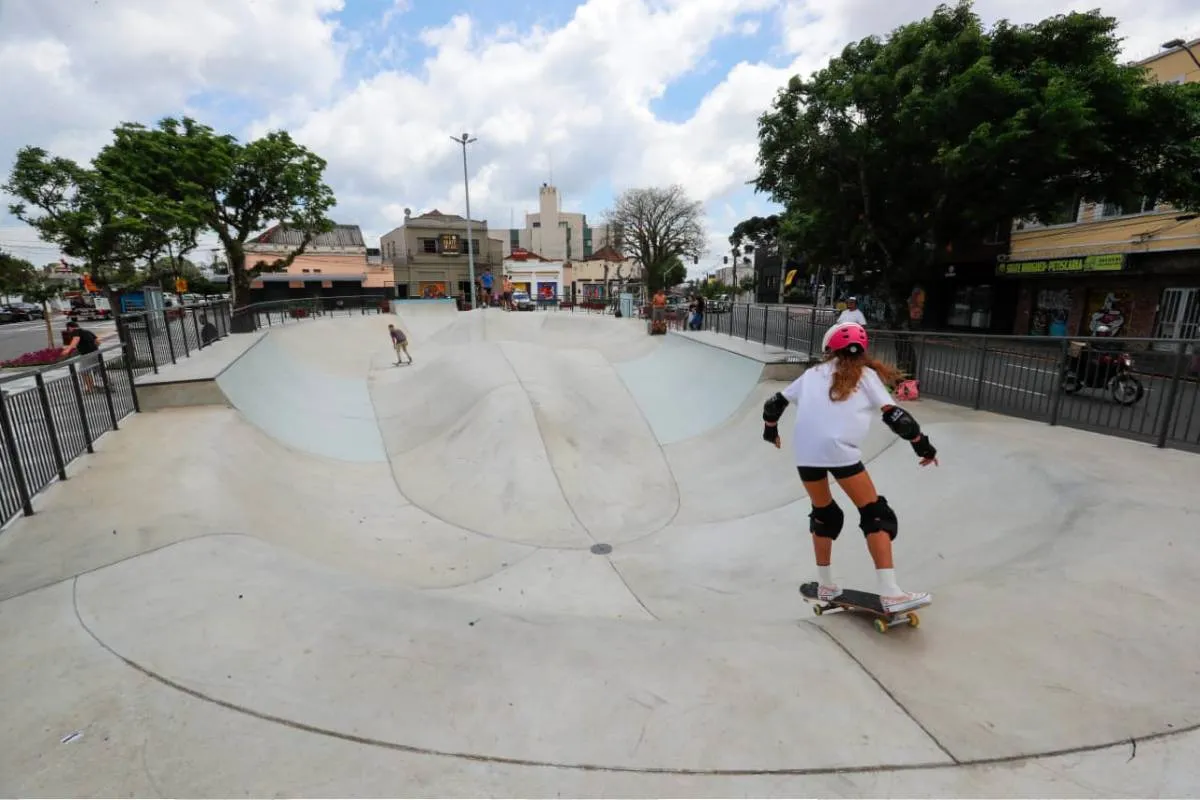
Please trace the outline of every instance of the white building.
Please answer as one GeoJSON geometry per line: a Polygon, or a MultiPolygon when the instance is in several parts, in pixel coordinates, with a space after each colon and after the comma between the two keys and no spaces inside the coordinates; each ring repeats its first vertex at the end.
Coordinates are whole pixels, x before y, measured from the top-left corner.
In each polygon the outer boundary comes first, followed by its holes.
{"type": "Polygon", "coordinates": [[[504,229],[493,228],[488,231],[489,238],[502,244],[505,259],[515,251],[529,251],[552,261],[569,261],[585,259],[606,246],[617,246],[615,233],[606,225],[590,226],[584,213],[562,212],[560,196],[556,187],[544,183],[539,189],[539,211],[525,214],[524,228],[504,229]]]}
{"type": "Polygon", "coordinates": [[[519,249],[513,255],[503,260],[503,274],[513,281],[515,291],[528,293],[534,299],[548,300],[560,298],[564,292],[564,261],[541,258],[534,254],[519,249]]]}

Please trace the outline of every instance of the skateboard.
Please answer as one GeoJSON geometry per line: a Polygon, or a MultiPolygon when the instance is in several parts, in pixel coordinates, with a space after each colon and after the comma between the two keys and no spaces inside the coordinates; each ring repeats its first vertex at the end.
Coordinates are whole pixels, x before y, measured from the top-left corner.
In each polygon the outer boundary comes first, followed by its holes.
{"type": "Polygon", "coordinates": [[[819,616],[827,611],[836,610],[855,611],[871,614],[874,618],[873,625],[878,633],[886,633],[890,628],[904,624],[914,628],[919,627],[920,619],[914,609],[891,613],[883,609],[880,596],[872,593],[848,589],[843,589],[841,595],[829,601],[818,601],[817,596],[818,583],[814,581],[800,585],[800,592],[806,601],[812,603],[814,614],[819,616]]]}

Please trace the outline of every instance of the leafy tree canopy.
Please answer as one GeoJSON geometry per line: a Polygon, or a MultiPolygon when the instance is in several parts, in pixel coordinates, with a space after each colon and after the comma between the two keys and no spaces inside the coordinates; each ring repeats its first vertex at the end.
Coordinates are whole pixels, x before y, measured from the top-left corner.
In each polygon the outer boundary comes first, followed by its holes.
{"type": "Polygon", "coordinates": [[[1016,218],[1045,217],[1081,199],[1120,201],[1149,195],[1187,209],[1200,205],[1200,85],[1154,85],[1143,68],[1119,64],[1115,19],[1093,12],[1056,16],[1021,27],[1003,21],[986,31],[968,1],[940,7],[928,18],[899,28],[885,40],[870,38],[851,44],[808,80],[794,76],[761,119],[758,188],[786,207],[779,232],[815,266],[848,266],[859,276],[873,271],[891,295],[904,291],[904,283],[925,274],[938,248],[990,234],[1016,218]]]}
{"type": "Polygon", "coordinates": [[[676,285],[686,279],[685,260],[699,259],[705,248],[705,233],[701,222],[702,205],[689,199],[681,186],[664,188],[641,188],[625,191],[606,215],[607,225],[620,231],[620,242],[624,255],[637,260],[642,265],[647,288],[650,292],[676,285]]]}
{"type": "MultiPolygon", "coordinates": [[[[195,244],[187,223],[196,222],[196,230],[213,230],[221,241],[229,265],[235,305],[246,303],[251,278],[262,272],[283,270],[305,251],[315,236],[334,227],[327,215],[336,202],[332,189],[322,181],[326,162],[281,131],[273,131],[254,141],[241,143],[191,119],[165,118],[154,128],[128,123],[116,129],[116,138],[100,159],[114,182],[120,182],[129,196],[145,203],[157,202],[162,229],[179,231],[173,250],[181,259],[195,244]],[[300,242],[277,258],[247,263],[246,243],[252,235],[278,220],[301,234],[300,242]]],[[[145,205],[138,205],[139,213],[151,213],[145,205]]]]}
{"type": "Polygon", "coordinates": [[[741,248],[748,244],[756,248],[768,247],[778,239],[780,230],[780,215],[771,215],[767,217],[755,216],[738,223],[729,237],[730,244],[735,248],[741,248]]]}
{"type": "Polygon", "coordinates": [[[57,245],[65,255],[83,261],[94,282],[101,287],[109,287],[130,277],[132,264],[148,251],[156,234],[147,228],[144,220],[129,211],[122,196],[97,171],[83,167],[71,160],[52,156],[40,147],[23,147],[18,153],[4,190],[18,200],[9,206],[10,213],[37,230],[42,240],[57,245]]]}

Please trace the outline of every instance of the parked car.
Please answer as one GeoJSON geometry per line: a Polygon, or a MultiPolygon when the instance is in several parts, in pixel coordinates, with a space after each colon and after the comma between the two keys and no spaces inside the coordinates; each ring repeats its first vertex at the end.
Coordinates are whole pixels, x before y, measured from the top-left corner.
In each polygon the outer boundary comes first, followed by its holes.
{"type": "Polygon", "coordinates": [[[519,291],[513,293],[513,301],[515,308],[519,311],[532,311],[536,309],[536,304],[527,292],[519,291]]]}
{"type": "Polygon", "coordinates": [[[23,313],[28,315],[30,319],[44,319],[44,312],[42,306],[32,303],[21,302],[12,304],[13,308],[19,310],[23,313]]]}

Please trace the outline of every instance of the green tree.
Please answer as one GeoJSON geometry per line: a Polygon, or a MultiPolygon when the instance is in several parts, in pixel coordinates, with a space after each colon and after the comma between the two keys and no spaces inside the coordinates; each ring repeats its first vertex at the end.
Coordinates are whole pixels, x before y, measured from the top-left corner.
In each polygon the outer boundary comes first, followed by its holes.
{"type": "Polygon", "coordinates": [[[0,294],[5,295],[19,294],[21,286],[25,283],[27,274],[34,270],[32,263],[26,260],[4,252],[0,250],[0,294]]]}
{"type": "Polygon", "coordinates": [[[163,118],[154,129],[131,123],[118,128],[111,164],[149,196],[166,198],[182,219],[196,213],[204,228],[214,231],[222,244],[230,270],[233,299],[236,306],[247,304],[251,279],[262,272],[283,270],[305,251],[315,236],[333,229],[327,214],[335,204],[334,192],[322,181],[326,162],[295,141],[285,131],[273,131],[259,139],[243,144],[189,118],[163,118]],[[276,220],[301,233],[301,242],[279,259],[248,261],[245,246],[250,237],[276,220]],[[153,170],[145,166],[147,159],[158,165],[153,170]]]}
{"type": "Polygon", "coordinates": [[[126,214],[139,222],[145,232],[143,258],[149,265],[153,280],[160,281],[169,275],[173,283],[165,290],[174,292],[173,279],[184,273],[188,254],[196,249],[198,236],[206,227],[205,213],[210,203],[197,186],[181,178],[176,169],[192,155],[178,138],[158,135],[139,125],[126,123],[114,130],[114,140],[101,150],[92,164],[126,214]]]}
{"type": "Polygon", "coordinates": [[[35,303],[41,306],[47,339],[47,347],[51,348],[60,345],[55,340],[52,321],[53,317],[50,308],[50,302],[60,296],[62,292],[62,284],[45,271],[29,269],[19,290],[27,302],[35,303]]]}
{"type": "Polygon", "coordinates": [[[860,279],[869,274],[883,293],[898,299],[913,281],[930,277],[936,253],[956,243],[980,238],[1019,218],[1049,218],[1055,211],[1085,198],[1115,201],[1149,194],[1190,208],[1198,203],[1200,92],[1193,86],[1150,85],[1143,69],[1119,64],[1115,20],[1095,12],[1054,16],[1033,25],[1017,26],[1003,21],[986,31],[968,1],[939,7],[929,18],[901,27],[886,40],[870,38],[851,44],[808,80],[794,76],[760,120],[757,188],[784,206],[779,235],[814,266],[847,266],[860,279]]]}
{"type": "Polygon", "coordinates": [[[696,260],[704,253],[705,243],[701,204],[688,199],[682,187],[631,189],[621,195],[605,217],[610,230],[621,230],[620,243],[623,254],[638,261],[643,267],[645,285],[649,293],[683,282],[686,278],[685,260],[696,260]]]}
{"type": "Polygon", "coordinates": [[[42,240],[57,245],[63,253],[84,263],[83,269],[98,286],[112,293],[114,285],[133,277],[132,264],[146,252],[152,234],[141,219],[128,213],[120,197],[99,173],[64,158],[51,156],[46,150],[36,147],[25,147],[19,150],[7,183],[1,188],[19,201],[9,205],[9,212],[35,229],[42,240]]]}

